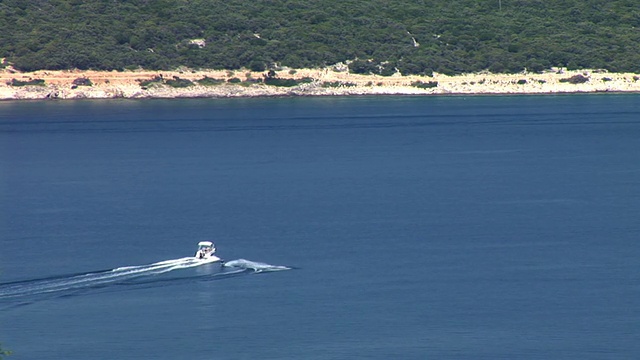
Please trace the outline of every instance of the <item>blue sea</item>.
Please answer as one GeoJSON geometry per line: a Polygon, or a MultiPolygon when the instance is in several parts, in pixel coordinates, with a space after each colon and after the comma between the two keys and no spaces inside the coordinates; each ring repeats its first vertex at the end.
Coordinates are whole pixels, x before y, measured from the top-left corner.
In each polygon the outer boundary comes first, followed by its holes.
{"type": "Polygon", "coordinates": [[[8,359],[459,359],[636,359],[640,357],[640,95],[601,94],[593,95],[525,96],[360,97],[0,102],[0,347],[14,351],[8,359]],[[200,240],[214,240],[224,264],[195,264],[190,260],[200,240]]]}

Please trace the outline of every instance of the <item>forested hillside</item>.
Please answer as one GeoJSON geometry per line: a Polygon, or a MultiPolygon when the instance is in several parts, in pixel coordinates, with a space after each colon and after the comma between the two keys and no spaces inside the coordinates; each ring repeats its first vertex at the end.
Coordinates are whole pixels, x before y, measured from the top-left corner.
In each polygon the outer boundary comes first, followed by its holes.
{"type": "Polygon", "coordinates": [[[233,69],[245,67],[260,71],[276,66],[315,67],[358,59],[350,64],[351,72],[393,74],[398,69],[404,74],[430,74],[434,71],[449,74],[488,70],[496,72],[540,71],[554,66],[573,68],[599,68],[617,72],[640,72],[640,2],[634,0],[298,0],[0,0],[0,55],[19,69],[27,71],[42,69],[164,69],[186,66],[192,68],[233,69]]]}

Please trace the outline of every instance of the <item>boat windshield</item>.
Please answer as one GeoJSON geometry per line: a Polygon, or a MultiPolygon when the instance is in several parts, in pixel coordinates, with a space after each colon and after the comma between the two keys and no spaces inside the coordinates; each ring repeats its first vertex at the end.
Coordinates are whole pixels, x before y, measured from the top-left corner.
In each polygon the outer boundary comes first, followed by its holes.
{"type": "Polygon", "coordinates": [[[200,252],[207,253],[211,253],[215,252],[215,245],[210,241],[202,241],[198,243],[198,249],[200,252]]]}

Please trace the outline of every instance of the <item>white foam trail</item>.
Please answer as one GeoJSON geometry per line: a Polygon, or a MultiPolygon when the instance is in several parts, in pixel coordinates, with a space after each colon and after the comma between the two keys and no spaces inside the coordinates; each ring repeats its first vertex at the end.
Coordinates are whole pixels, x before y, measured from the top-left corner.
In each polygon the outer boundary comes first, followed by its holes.
{"type": "MultiPolygon", "coordinates": [[[[130,280],[150,276],[158,275],[177,270],[192,268],[220,261],[216,258],[204,259],[197,259],[193,257],[182,258],[166,260],[144,265],[120,267],[105,271],[59,277],[21,281],[12,283],[0,284],[0,300],[10,298],[17,298],[27,296],[34,296],[66,291],[71,291],[106,286],[110,284],[120,284],[130,280]]],[[[224,271],[211,275],[217,277],[245,273],[256,273],[289,270],[292,268],[284,266],[272,265],[260,262],[256,262],[244,259],[238,259],[224,263],[224,271]]]]}
{"type": "Polygon", "coordinates": [[[214,262],[217,259],[197,259],[193,257],[186,257],[182,258],[167,260],[145,265],[121,267],[106,271],[78,275],[51,279],[39,279],[9,284],[0,285],[0,299],[5,298],[42,294],[99,286],[123,281],[144,276],[156,275],[166,273],[175,270],[190,268],[214,262]]]}
{"type": "Polygon", "coordinates": [[[285,266],[275,265],[265,264],[267,263],[256,262],[244,259],[239,259],[235,260],[229,261],[224,264],[225,267],[232,267],[244,269],[249,269],[253,270],[258,273],[261,272],[271,272],[276,271],[291,270],[291,268],[285,266]]]}
{"type": "Polygon", "coordinates": [[[183,258],[167,260],[145,265],[129,266],[116,268],[110,271],[115,272],[126,271],[138,269],[142,269],[162,267],[171,266],[191,262],[197,262],[198,259],[191,257],[185,257],[183,258]]]}

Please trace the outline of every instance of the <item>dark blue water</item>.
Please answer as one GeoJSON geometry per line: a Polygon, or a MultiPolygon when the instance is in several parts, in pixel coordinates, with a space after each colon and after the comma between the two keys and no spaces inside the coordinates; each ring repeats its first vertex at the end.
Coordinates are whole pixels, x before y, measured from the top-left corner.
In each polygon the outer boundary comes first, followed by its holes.
{"type": "Polygon", "coordinates": [[[635,359],[640,350],[640,95],[584,95],[578,96],[293,98],[273,99],[38,102],[0,102],[0,343],[14,352],[10,359],[530,359],[635,359]],[[198,240],[214,239],[220,256],[235,266],[161,266],[149,264],[191,256],[198,240]]]}

